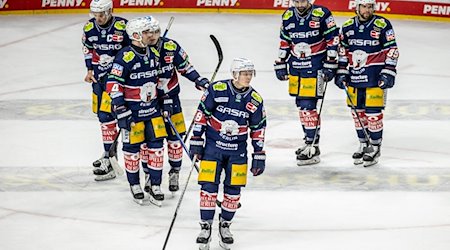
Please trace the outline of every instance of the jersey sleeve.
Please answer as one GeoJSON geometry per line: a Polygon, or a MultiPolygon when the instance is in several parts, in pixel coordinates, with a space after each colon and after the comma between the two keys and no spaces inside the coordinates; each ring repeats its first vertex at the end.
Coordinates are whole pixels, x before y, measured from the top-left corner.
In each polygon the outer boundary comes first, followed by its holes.
{"type": "Polygon", "coordinates": [[[207,122],[216,106],[215,99],[215,92],[213,89],[213,85],[216,83],[212,83],[208,88],[203,94],[202,96],[194,118],[194,122],[193,135],[196,136],[202,136],[206,129],[207,123],[207,122]]]}
{"type": "Polygon", "coordinates": [[[106,86],[106,91],[110,96],[112,100],[112,106],[120,106],[125,105],[124,92],[124,87],[127,79],[130,74],[130,71],[126,64],[121,57],[116,57],[113,63],[112,69],[108,75],[106,86]]]}
{"type": "Polygon", "coordinates": [[[279,34],[280,40],[279,53],[278,57],[283,61],[287,60],[290,54],[290,47],[292,43],[292,41],[287,30],[287,29],[289,25],[289,19],[293,17],[294,13],[293,14],[293,10],[289,9],[283,13],[282,17],[282,21],[280,29],[280,36],[279,34]]]}
{"type": "Polygon", "coordinates": [[[381,38],[381,43],[386,54],[385,65],[385,69],[391,70],[395,72],[396,72],[396,68],[399,56],[399,53],[396,41],[395,33],[393,28],[391,24],[388,20],[385,20],[386,24],[386,28],[383,29],[381,33],[380,40],[381,38]]]}
{"type": "Polygon", "coordinates": [[[338,67],[337,74],[349,74],[349,72],[347,69],[349,62],[348,54],[349,50],[349,46],[347,32],[348,31],[350,26],[354,24],[354,18],[347,20],[343,25],[340,32],[339,37],[340,42],[338,48],[338,56],[339,54],[338,63],[338,67]]]}
{"type": "Polygon", "coordinates": [[[250,111],[249,122],[250,136],[254,152],[258,152],[263,151],[265,138],[266,122],[266,114],[263,101],[261,96],[255,91],[252,94],[252,101],[246,104],[246,108],[250,111]]]}
{"type": "Polygon", "coordinates": [[[325,10],[325,14],[323,18],[324,21],[321,22],[321,31],[326,42],[327,46],[327,61],[329,62],[333,62],[335,66],[338,54],[337,49],[338,51],[339,39],[339,30],[337,26],[334,18],[332,14],[329,10],[325,10]]]}
{"type": "MultiPolygon", "coordinates": [[[[173,63],[177,70],[180,74],[188,79],[193,82],[200,78],[200,74],[199,74],[191,63],[190,63],[188,54],[186,52],[177,42],[173,41],[169,41],[169,43],[172,42],[175,46],[176,47],[174,53],[173,63]]],[[[166,43],[163,45],[166,46],[166,43]]]]}
{"type": "Polygon", "coordinates": [[[89,37],[89,31],[91,31],[94,27],[94,23],[90,21],[85,24],[85,25],[83,29],[82,41],[83,47],[83,51],[86,68],[89,70],[93,70],[92,61],[93,54],[94,48],[93,44],[90,40],[89,37]]]}

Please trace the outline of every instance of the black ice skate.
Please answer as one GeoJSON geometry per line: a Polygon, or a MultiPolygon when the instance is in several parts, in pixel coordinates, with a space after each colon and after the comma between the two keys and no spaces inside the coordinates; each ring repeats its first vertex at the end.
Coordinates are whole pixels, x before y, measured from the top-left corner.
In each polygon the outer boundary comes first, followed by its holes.
{"type": "Polygon", "coordinates": [[[175,192],[179,190],[179,170],[171,169],[169,172],[169,191],[174,192],[175,192]]]}
{"type": "Polygon", "coordinates": [[[300,166],[316,164],[320,162],[320,150],[318,146],[317,145],[313,146],[310,144],[309,144],[304,147],[304,148],[297,156],[297,165],[300,166]]]}
{"type": "Polygon", "coordinates": [[[219,229],[219,244],[222,248],[227,250],[231,249],[230,247],[234,242],[233,236],[230,230],[231,221],[227,221],[223,220],[220,216],[219,229]]]}
{"type": "Polygon", "coordinates": [[[367,153],[365,153],[363,157],[363,161],[364,167],[369,167],[378,163],[378,160],[381,154],[380,152],[381,146],[382,145],[373,145],[373,152],[367,153]]]}
{"type": "Polygon", "coordinates": [[[145,205],[144,198],[145,196],[142,190],[140,185],[138,184],[134,185],[130,185],[130,189],[133,196],[134,201],[138,204],[141,205],[145,205]]]}
{"type": "Polygon", "coordinates": [[[210,248],[211,236],[212,230],[211,223],[210,223],[206,221],[200,221],[201,231],[199,235],[196,240],[196,243],[199,244],[199,250],[209,250],[210,248]]]}
{"type": "Polygon", "coordinates": [[[359,148],[357,150],[352,156],[352,157],[354,161],[354,165],[359,165],[364,163],[363,161],[363,157],[365,153],[368,153],[373,151],[373,148],[369,146],[370,145],[366,142],[360,142],[359,148]]]}
{"type": "Polygon", "coordinates": [[[161,207],[164,199],[164,195],[161,190],[159,185],[151,185],[149,191],[149,195],[150,195],[149,199],[151,203],[159,207],[161,207]]]}
{"type": "Polygon", "coordinates": [[[99,167],[94,168],[93,173],[96,175],[95,180],[98,181],[103,181],[110,180],[116,178],[116,174],[111,163],[109,158],[101,158],[103,159],[99,159],[100,164],[99,167]]]}

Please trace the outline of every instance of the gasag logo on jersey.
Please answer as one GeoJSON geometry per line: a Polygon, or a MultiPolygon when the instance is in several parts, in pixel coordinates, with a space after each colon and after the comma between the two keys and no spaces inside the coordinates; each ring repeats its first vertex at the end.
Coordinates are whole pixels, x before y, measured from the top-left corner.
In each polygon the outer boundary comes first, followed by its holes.
{"type": "Polygon", "coordinates": [[[220,105],[218,106],[217,106],[216,110],[222,113],[229,114],[229,115],[238,117],[247,118],[249,117],[249,114],[246,112],[240,110],[227,107],[222,106],[224,105],[220,105]]]}
{"type": "Polygon", "coordinates": [[[154,70],[142,72],[132,73],[130,75],[130,79],[134,80],[144,78],[150,78],[156,76],[158,74],[158,70],[156,69],[154,69],[154,70]]]}
{"type": "Polygon", "coordinates": [[[121,0],[120,2],[120,6],[155,6],[162,5],[164,4],[160,1],[162,0],[121,0]]]}
{"type": "Polygon", "coordinates": [[[197,6],[208,6],[206,7],[214,6],[224,6],[231,7],[238,6],[241,4],[237,1],[239,0],[197,0],[197,6]]]}
{"type": "Polygon", "coordinates": [[[311,30],[313,31],[301,32],[293,32],[289,34],[291,38],[307,38],[317,36],[321,33],[320,32],[319,30],[311,30]]]}
{"type": "MultiPolygon", "coordinates": [[[[377,11],[388,12],[392,9],[389,8],[390,3],[388,2],[381,2],[377,1],[375,6],[375,10],[377,11]]],[[[352,0],[350,1],[349,2],[348,9],[351,10],[352,10],[356,8],[356,1],[352,0]]]]}
{"type": "Polygon", "coordinates": [[[377,40],[373,40],[355,39],[348,39],[349,45],[366,46],[377,46],[381,43],[377,40]]]}
{"type": "Polygon", "coordinates": [[[10,6],[7,5],[7,1],[9,0],[0,0],[0,9],[4,8],[8,8],[10,6]]]}
{"type": "Polygon", "coordinates": [[[85,6],[84,0],[42,0],[42,6],[40,7],[76,7],[85,6]]]}

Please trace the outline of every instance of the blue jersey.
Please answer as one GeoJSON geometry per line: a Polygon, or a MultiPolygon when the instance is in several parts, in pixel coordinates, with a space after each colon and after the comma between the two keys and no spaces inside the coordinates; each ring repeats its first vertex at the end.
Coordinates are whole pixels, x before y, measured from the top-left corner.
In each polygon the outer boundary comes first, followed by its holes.
{"type": "Polygon", "coordinates": [[[390,22],[386,19],[380,16],[374,15],[372,19],[364,23],[359,22],[358,17],[353,17],[344,23],[341,32],[341,47],[339,53],[339,69],[346,69],[348,67],[350,74],[350,86],[359,88],[374,87],[378,86],[379,75],[382,70],[388,70],[396,72],[396,67],[399,54],[396,42],[394,30],[390,22]]]}
{"type": "Polygon", "coordinates": [[[306,15],[302,17],[296,8],[292,7],[286,10],[282,16],[282,25],[280,31],[280,47],[279,58],[288,61],[291,74],[303,77],[311,77],[311,73],[317,76],[317,71],[323,68],[323,64],[327,59],[327,54],[334,58],[329,60],[334,61],[337,56],[337,47],[339,43],[338,29],[336,26],[335,20],[331,12],[326,8],[321,6],[313,5],[306,15]]]}
{"type": "Polygon", "coordinates": [[[234,87],[231,79],[212,83],[204,93],[195,116],[195,125],[193,131],[193,136],[202,136],[206,131],[206,142],[205,151],[219,152],[225,155],[238,155],[243,153],[247,153],[247,141],[249,130],[255,152],[263,150],[266,124],[266,116],[262,97],[251,87],[242,92],[237,91],[234,87]]]}
{"type": "Polygon", "coordinates": [[[175,41],[169,38],[161,37],[158,46],[152,46],[151,48],[154,53],[159,57],[160,69],[160,74],[159,78],[161,87],[168,96],[177,96],[180,92],[180,88],[179,83],[178,76],[177,72],[189,79],[190,81],[195,82],[200,76],[193,66],[189,61],[189,57],[182,47],[175,41]],[[158,47],[160,48],[158,53],[158,47]]]}
{"type": "Polygon", "coordinates": [[[158,89],[158,71],[157,62],[154,53],[151,53],[149,48],[146,48],[147,54],[140,54],[129,45],[117,54],[110,73],[107,80],[106,89],[110,95],[114,106],[120,106],[124,105],[132,111],[133,117],[135,122],[144,121],[157,116],[161,116],[161,114],[158,102],[158,98],[162,96],[162,91],[158,89]]]}
{"type": "Polygon", "coordinates": [[[112,17],[110,25],[106,28],[101,27],[96,23],[95,18],[90,19],[85,25],[82,40],[84,53],[85,63],[88,70],[93,70],[95,79],[99,79],[104,76],[110,71],[114,58],[119,51],[126,46],[130,45],[130,40],[125,30],[127,20],[120,17],[112,17]]]}

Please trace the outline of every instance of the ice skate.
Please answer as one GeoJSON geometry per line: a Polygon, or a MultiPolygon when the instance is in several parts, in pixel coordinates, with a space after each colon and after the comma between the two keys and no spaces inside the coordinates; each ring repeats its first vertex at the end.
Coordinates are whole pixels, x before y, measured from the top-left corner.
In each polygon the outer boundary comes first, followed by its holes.
{"type": "Polygon", "coordinates": [[[221,218],[220,217],[219,228],[219,245],[224,249],[229,250],[231,246],[234,242],[233,236],[230,230],[231,221],[226,221],[221,218]]]}
{"type": "Polygon", "coordinates": [[[143,205],[145,205],[144,198],[145,196],[142,190],[140,185],[138,184],[134,185],[130,185],[130,190],[133,196],[134,201],[138,204],[142,206],[143,205]]]}
{"type": "Polygon", "coordinates": [[[307,143],[306,145],[300,146],[295,152],[295,153],[297,156],[301,154],[301,153],[308,145],[307,143]]]}
{"type": "Polygon", "coordinates": [[[100,161],[100,165],[98,168],[94,169],[94,174],[96,175],[95,180],[98,181],[104,181],[116,178],[116,174],[113,168],[109,159],[110,158],[103,158],[98,161],[100,161]]]}
{"type": "Polygon", "coordinates": [[[359,148],[357,150],[352,156],[352,157],[354,161],[354,165],[358,165],[363,164],[363,157],[365,153],[370,152],[369,147],[367,142],[360,142],[359,148]]]}
{"type": "Polygon", "coordinates": [[[151,185],[149,191],[149,196],[150,194],[149,200],[151,203],[159,207],[161,207],[164,199],[164,195],[161,190],[159,185],[151,185]]]}
{"type": "Polygon", "coordinates": [[[171,169],[169,172],[169,192],[170,190],[173,194],[174,193],[179,190],[179,170],[171,169]]]}
{"type": "Polygon", "coordinates": [[[316,164],[320,162],[320,156],[319,158],[320,152],[320,150],[318,146],[316,145],[314,146],[310,145],[306,145],[302,151],[297,156],[297,165],[300,166],[316,164]]]}
{"type": "Polygon", "coordinates": [[[210,248],[211,236],[212,228],[210,223],[206,221],[200,221],[201,231],[199,235],[196,240],[196,243],[199,244],[199,250],[209,250],[210,248]]]}
{"type": "Polygon", "coordinates": [[[378,163],[378,160],[381,154],[380,151],[381,146],[379,145],[373,145],[373,152],[367,153],[365,153],[363,157],[363,161],[364,167],[369,167],[378,163]]]}

